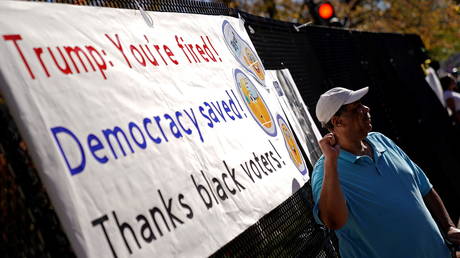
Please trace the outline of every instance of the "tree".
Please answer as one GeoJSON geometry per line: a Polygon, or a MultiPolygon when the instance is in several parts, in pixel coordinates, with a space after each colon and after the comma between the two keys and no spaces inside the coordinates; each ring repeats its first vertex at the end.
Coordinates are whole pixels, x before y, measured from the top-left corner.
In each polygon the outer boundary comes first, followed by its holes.
{"type": "Polygon", "coordinates": [[[249,13],[260,16],[274,19],[278,20],[294,22],[303,23],[311,19],[310,18],[306,6],[302,0],[223,0],[230,8],[236,8],[249,13]]]}
{"type": "MultiPolygon", "coordinates": [[[[460,51],[460,0],[343,0],[329,0],[334,5],[336,14],[344,22],[346,27],[353,29],[377,32],[408,33],[412,33],[420,35],[431,57],[438,60],[442,60],[453,54],[460,51]]],[[[303,23],[312,20],[306,8],[306,1],[318,2],[314,0],[224,0],[233,8],[238,8],[249,13],[270,18],[286,21],[303,23]]]]}
{"type": "Polygon", "coordinates": [[[421,0],[387,0],[383,1],[363,0],[349,11],[350,22],[348,27],[360,30],[379,32],[414,33],[419,35],[422,39],[431,57],[438,60],[442,60],[454,53],[460,51],[460,15],[457,4],[450,0],[439,0],[435,1],[421,0]]]}

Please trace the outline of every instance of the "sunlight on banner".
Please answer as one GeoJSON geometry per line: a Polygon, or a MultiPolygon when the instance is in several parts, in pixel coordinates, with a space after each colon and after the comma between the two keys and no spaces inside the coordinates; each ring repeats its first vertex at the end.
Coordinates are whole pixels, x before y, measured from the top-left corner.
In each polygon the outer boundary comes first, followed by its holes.
{"type": "Polygon", "coordinates": [[[0,6],[0,56],[0,88],[25,139],[62,224],[78,257],[125,257],[131,255],[138,257],[177,256],[181,257],[208,256],[242,232],[291,195],[294,183],[302,185],[308,180],[308,160],[302,154],[288,122],[293,119],[284,113],[276,92],[267,90],[276,78],[266,72],[246,32],[240,27],[238,19],[219,16],[147,12],[155,26],[148,26],[139,10],[131,10],[11,1],[1,1],[0,6]]]}

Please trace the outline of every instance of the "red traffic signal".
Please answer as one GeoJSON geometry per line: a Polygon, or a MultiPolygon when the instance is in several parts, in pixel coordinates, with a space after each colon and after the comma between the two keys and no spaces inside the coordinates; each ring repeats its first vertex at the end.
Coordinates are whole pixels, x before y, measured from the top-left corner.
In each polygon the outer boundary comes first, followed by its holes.
{"type": "Polygon", "coordinates": [[[322,0],[318,3],[316,3],[312,0],[304,0],[307,5],[311,16],[315,25],[331,26],[338,27],[342,27],[343,25],[339,19],[337,18],[335,13],[334,6],[327,0],[322,0]]]}
{"type": "Polygon", "coordinates": [[[317,7],[317,13],[320,18],[327,21],[328,20],[335,16],[335,12],[333,6],[328,2],[321,2],[317,7]]]}

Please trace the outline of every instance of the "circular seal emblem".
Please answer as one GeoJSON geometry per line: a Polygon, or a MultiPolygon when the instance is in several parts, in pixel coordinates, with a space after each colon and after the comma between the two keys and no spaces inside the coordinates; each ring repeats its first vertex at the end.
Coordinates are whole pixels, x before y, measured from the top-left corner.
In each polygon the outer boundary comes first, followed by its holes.
{"type": "Polygon", "coordinates": [[[256,52],[251,49],[249,45],[242,39],[236,31],[231,25],[228,21],[224,21],[222,27],[222,31],[224,36],[224,40],[228,48],[237,61],[249,72],[264,86],[265,75],[265,71],[261,61],[256,52]]]}
{"type": "Polygon", "coordinates": [[[290,157],[294,164],[303,176],[307,173],[307,168],[304,161],[299,148],[295,140],[294,136],[292,132],[283,118],[279,115],[277,115],[277,122],[280,129],[284,138],[286,147],[289,153],[290,157]]]}
{"type": "Polygon", "coordinates": [[[250,68],[248,70],[252,71],[260,81],[264,81],[265,79],[265,74],[264,69],[260,60],[254,51],[253,51],[247,46],[245,46],[244,49],[243,54],[243,58],[245,65],[246,68],[250,68]]]}
{"type": "Polygon", "coordinates": [[[267,105],[263,99],[261,95],[251,80],[239,69],[234,69],[234,78],[238,91],[246,106],[250,112],[252,116],[257,123],[268,135],[272,136],[276,136],[276,126],[274,122],[274,119],[267,105]]]}

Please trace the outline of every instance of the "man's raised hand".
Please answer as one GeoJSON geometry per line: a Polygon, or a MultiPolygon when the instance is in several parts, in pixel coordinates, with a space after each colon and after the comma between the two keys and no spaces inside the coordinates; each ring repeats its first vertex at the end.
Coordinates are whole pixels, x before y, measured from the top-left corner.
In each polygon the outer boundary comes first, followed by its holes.
{"type": "Polygon", "coordinates": [[[325,158],[326,159],[337,160],[340,150],[340,145],[338,144],[336,139],[333,133],[328,133],[319,141],[319,145],[322,151],[325,158]]]}

